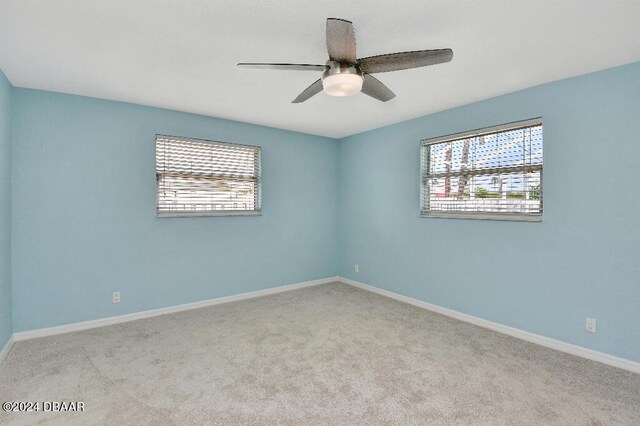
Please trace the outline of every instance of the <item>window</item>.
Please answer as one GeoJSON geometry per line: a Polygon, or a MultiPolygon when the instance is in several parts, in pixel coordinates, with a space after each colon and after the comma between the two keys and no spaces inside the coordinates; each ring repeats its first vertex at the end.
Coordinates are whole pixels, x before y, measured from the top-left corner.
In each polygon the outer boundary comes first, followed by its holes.
{"type": "Polygon", "coordinates": [[[430,139],[422,142],[421,163],[422,167],[421,214],[425,217],[469,218],[519,220],[541,220],[542,210],[543,134],[541,118],[430,139]]]}
{"type": "Polygon", "coordinates": [[[260,163],[261,151],[260,147],[242,145],[163,135],[156,135],[156,144],[157,216],[199,216],[260,214],[260,163]]]}

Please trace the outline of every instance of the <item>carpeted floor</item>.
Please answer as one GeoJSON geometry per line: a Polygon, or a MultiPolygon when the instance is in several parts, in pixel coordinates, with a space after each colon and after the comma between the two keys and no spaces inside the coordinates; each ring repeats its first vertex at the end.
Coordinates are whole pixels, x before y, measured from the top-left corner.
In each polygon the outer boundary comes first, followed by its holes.
{"type": "Polygon", "coordinates": [[[80,413],[0,413],[1,424],[155,424],[403,424],[579,425],[640,424],[640,376],[505,336],[349,286],[336,283],[91,330],[18,342],[0,368],[0,401],[84,401],[85,411],[80,413]]]}

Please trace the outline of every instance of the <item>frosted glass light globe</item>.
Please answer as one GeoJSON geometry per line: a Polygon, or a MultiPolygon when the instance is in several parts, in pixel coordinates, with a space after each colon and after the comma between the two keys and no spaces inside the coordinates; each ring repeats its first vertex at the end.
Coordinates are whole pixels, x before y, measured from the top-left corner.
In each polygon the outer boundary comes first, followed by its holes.
{"type": "Polygon", "coordinates": [[[324,77],[322,81],[324,92],[331,96],[349,96],[361,91],[363,83],[363,77],[357,74],[341,73],[339,74],[335,74],[324,77]]]}

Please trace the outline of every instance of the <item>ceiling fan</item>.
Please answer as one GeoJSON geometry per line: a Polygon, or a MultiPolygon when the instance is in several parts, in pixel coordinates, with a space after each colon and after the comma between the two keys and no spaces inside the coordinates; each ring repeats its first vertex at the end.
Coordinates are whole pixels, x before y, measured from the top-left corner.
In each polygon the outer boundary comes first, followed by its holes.
{"type": "Polygon", "coordinates": [[[393,99],[395,95],[391,90],[371,74],[415,68],[450,62],[454,52],[450,49],[425,50],[393,53],[357,59],[356,54],[356,43],[353,25],[351,21],[335,18],[328,18],[326,22],[326,41],[329,58],[325,65],[280,63],[237,63],[241,67],[283,70],[312,71],[322,71],[322,77],[314,82],[291,102],[298,103],[305,101],[323,90],[330,96],[349,96],[361,91],[365,94],[383,102],[393,99]]]}

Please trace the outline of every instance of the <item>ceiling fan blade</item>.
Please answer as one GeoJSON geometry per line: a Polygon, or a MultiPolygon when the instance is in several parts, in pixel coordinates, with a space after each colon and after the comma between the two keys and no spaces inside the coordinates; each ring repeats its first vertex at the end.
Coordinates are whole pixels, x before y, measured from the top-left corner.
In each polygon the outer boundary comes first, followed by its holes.
{"type": "Polygon", "coordinates": [[[328,18],[326,22],[326,41],[329,58],[334,61],[342,63],[356,64],[356,42],[354,30],[352,22],[346,20],[334,18],[328,18]]]}
{"type": "Polygon", "coordinates": [[[442,63],[451,62],[454,52],[450,49],[438,49],[436,50],[427,50],[404,52],[374,56],[360,59],[358,61],[359,68],[364,73],[377,73],[401,70],[428,66],[442,63]]]}
{"type": "Polygon", "coordinates": [[[318,79],[308,87],[293,100],[292,103],[299,103],[303,102],[322,91],[323,87],[322,80],[318,79]]]}
{"type": "Polygon", "coordinates": [[[390,89],[377,79],[371,75],[365,74],[363,83],[362,92],[363,93],[383,102],[387,102],[395,97],[395,95],[390,89]]]}
{"type": "Polygon", "coordinates": [[[236,65],[240,67],[262,69],[284,70],[307,71],[323,71],[328,68],[326,65],[306,64],[273,63],[239,63],[236,65]]]}

